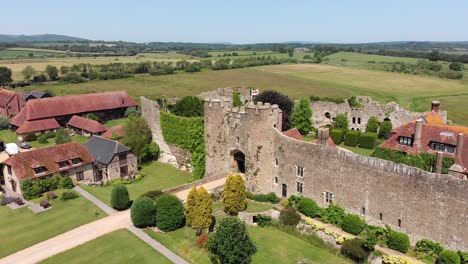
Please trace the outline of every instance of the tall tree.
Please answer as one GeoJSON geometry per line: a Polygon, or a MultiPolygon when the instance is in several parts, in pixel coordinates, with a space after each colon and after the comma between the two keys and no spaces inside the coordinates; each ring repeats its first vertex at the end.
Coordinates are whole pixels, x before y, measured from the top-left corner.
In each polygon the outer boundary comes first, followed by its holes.
{"type": "Polygon", "coordinates": [[[334,127],[337,128],[347,130],[348,128],[348,119],[346,115],[347,114],[338,114],[336,118],[334,123],[334,127]]]}
{"type": "Polygon", "coordinates": [[[190,191],[187,198],[186,209],[186,219],[187,225],[197,230],[197,234],[201,234],[201,230],[209,227],[212,221],[212,200],[210,194],[202,187],[197,189],[194,185],[190,191]]]}
{"type": "Polygon", "coordinates": [[[56,66],[48,65],[47,66],[45,70],[49,78],[49,80],[51,80],[53,81],[58,79],[58,72],[59,72],[56,66]]]}
{"type": "MultiPolygon", "coordinates": [[[[139,162],[147,160],[152,159],[153,150],[157,145],[154,143],[152,143],[152,134],[150,129],[143,117],[139,116],[131,115],[128,119],[124,125],[124,136],[122,140],[122,143],[128,146],[137,157],[139,162]]],[[[159,147],[157,147],[157,153],[159,153],[159,147]]]]}
{"type": "Polygon", "coordinates": [[[252,255],[257,251],[256,247],[248,235],[245,224],[235,217],[229,217],[222,220],[216,229],[215,233],[210,236],[208,242],[208,249],[214,259],[214,263],[225,264],[250,263],[252,255]]]}
{"type": "Polygon", "coordinates": [[[440,60],[440,55],[439,51],[435,50],[433,50],[430,54],[429,52],[428,59],[431,61],[436,61],[440,60]]]}
{"type": "Polygon", "coordinates": [[[392,128],[392,124],[391,121],[387,120],[385,121],[383,121],[380,127],[379,134],[378,133],[379,138],[386,139],[388,139],[391,135],[392,128]]]}
{"type": "Polygon", "coordinates": [[[376,117],[375,116],[371,116],[368,121],[366,125],[366,132],[371,132],[376,133],[378,132],[379,124],[379,123],[376,117]]]}
{"type": "Polygon", "coordinates": [[[31,80],[36,73],[35,69],[31,66],[29,65],[23,69],[22,72],[21,72],[26,82],[27,81],[31,81],[31,80]]]}
{"type": "Polygon", "coordinates": [[[224,209],[225,212],[231,215],[236,215],[240,212],[246,209],[247,204],[246,195],[246,186],[244,181],[240,174],[234,174],[227,177],[224,190],[222,194],[222,197],[224,209]]]}
{"type": "Polygon", "coordinates": [[[0,67],[0,84],[7,84],[12,82],[12,73],[10,69],[6,67],[0,67]]]}
{"type": "Polygon", "coordinates": [[[69,142],[71,142],[71,138],[68,132],[68,131],[63,128],[59,128],[56,133],[55,139],[55,143],[58,145],[59,144],[63,144],[69,142]]]}
{"type": "Polygon", "coordinates": [[[306,135],[311,131],[312,125],[311,123],[312,111],[310,107],[309,100],[308,98],[302,98],[298,104],[294,107],[291,117],[291,125],[299,130],[302,135],[306,135]]]}
{"type": "Polygon", "coordinates": [[[291,127],[290,122],[290,117],[293,105],[293,103],[291,99],[287,96],[279,92],[272,90],[267,90],[262,92],[255,97],[255,101],[258,102],[268,103],[273,104],[277,104],[282,111],[283,116],[282,117],[282,131],[287,130],[291,127]]]}
{"type": "Polygon", "coordinates": [[[192,117],[203,116],[204,110],[204,103],[198,98],[194,96],[186,96],[176,103],[170,112],[178,116],[187,117],[192,117]]]}

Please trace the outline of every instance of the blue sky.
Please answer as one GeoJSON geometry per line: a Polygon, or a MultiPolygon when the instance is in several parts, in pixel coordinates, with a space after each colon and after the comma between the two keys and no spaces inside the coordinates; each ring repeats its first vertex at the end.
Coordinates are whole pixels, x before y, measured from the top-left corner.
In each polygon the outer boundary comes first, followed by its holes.
{"type": "Polygon", "coordinates": [[[370,0],[348,1],[341,0],[305,1],[254,0],[220,1],[196,0],[192,1],[106,0],[84,0],[76,1],[54,0],[9,0],[2,3],[0,34],[36,34],[49,33],[70,35],[97,40],[119,40],[140,42],[157,41],[210,42],[254,43],[267,42],[302,41],[335,42],[340,43],[409,40],[455,41],[460,40],[468,40],[468,1],[464,0],[405,0],[370,0]]]}

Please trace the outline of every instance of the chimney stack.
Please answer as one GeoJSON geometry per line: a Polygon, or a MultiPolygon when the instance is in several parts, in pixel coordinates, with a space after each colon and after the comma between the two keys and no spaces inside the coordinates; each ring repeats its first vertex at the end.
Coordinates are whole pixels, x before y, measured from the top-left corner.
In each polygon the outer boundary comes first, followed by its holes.
{"type": "Polygon", "coordinates": [[[441,174],[442,173],[443,159],[443,153],[441,152],[436,152],[436,166],[435,170],[437,174],[441,174]]]}
{"type": "Polygon", "coordinates": [[[420,119],[416,120],[416,128],[414,138],[414,145],[418,150],[421,146],[422,128],[422,121],[423,120],[420,119]]]}
{"type": "Polygon", "coordinates": [[[456,153],[456,161],[460,161],[463,149],[464,134],[459,132],[457,140],[456,153]]]}
{"type": "Polygon", "coordinates": [[[435,112],[439,112],[440,102],[441,101],[432,101],[431,106],[431,111],[435,112]]]}
{"type": "Polygon", "coordinates": [[[327,145],[328,140],[329,136],[329,129],[327,128],[319,128],[317,138],[318,138],[317,143],[323,145],[327,145]]]}

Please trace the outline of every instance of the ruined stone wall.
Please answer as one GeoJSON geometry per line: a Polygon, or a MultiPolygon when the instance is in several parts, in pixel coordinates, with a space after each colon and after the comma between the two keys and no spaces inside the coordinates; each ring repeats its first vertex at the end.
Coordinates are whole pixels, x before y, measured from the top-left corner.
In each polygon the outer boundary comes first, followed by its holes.
{"type": "Polygon", "coordinates": [[[224,96],[224,100],[228,99],[232,104],[232,97],[234,92],[238,92],[240,94],[240,98],[242,102],[247,102],[251,101],[250,90],[249,88],[242,86],[238,87],[231,87],[219,88],[215,90],[211,91],[203,92],[201,94],[197,95],[198,98],[205,99],[211,99],[209,100],[217,99],[221,100],[224,96]]]}
{"type": "MultiPolygon", "coordinates": [[[[356,100],[362,104],[362,108],[351,108],[347,102],[339,104],[331,102],[311,102],[310,105],[313,112],[312,121],[313,119],[313,126],[316,128],[332,124],[337,115],[342,113],[346,113],[348,118],[349,129],[364,131],[370,117],[374,116],[381,122],[387,118],[391,121],[394,128],[398,127],[406,123],[416,119],[424,115],[424,113],[410,112],[394,102],[383,105],[373,100],[369,97],[363,96],[358,96],[356,100]]],[[[439,111],[445,122],[447,121],[446,117],[447,117],[446,111],[439,111]]]]}
{"type": "Polygon", "coordinates": [[[468,182],[448,175],[437,175],[407,166],[343,151],[336,148],[295,140],[283,135],[276,129],[281,127],[281,110],[268,104],[249,105],[240,109],[231,109],[229,103],[218,100],[205,101],[206,177],[223,173],[237,172],[236,163],[233,158],[234,153],[241,151],[245,154],[246,171],[245,176],[249,191],[265,193],[273,191],[281,197],[283,184],[286,184],[287,196],[297,194],[296,181],[304,184],[303,195],[315,199],[320,205],[325,206],[324,192],[333,193],[333,201],[344,207],[347,211],[361,215],[371,224],[384,226],[389,225],[394,229],[409,234],[413,243],[422,238],[426,238],[442,242],[449,248],[468,250],[468,182]],[[296,166],[304,167],[304,177],[296,176],[296,166]]]}

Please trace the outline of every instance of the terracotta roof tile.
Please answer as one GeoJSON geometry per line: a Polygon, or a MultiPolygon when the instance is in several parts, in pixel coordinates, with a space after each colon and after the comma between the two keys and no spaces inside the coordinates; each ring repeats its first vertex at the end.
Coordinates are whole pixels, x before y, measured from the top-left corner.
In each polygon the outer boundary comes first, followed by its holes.
{"type": "Polygon", "coordinates": [[[97,121],[86,118],[80,116],[74,115],[67,124],[70,126],[84,130],[93,133],[105,132],[107,129],[105,126],[98,122],[97,121]]]}
{"type": "Polygon", "coordinates": [[[287,131],[284,131],[283,134],[287,136],[298,140],[302,140],[302,141],[304,140],[303,136],[302,136],[297,128],[293,128],[287,131]]]}
{"type": "Polygon", "coordinates": [[[5,161],[5,164],[10,165],[13,171],[19,180],[24,179],[31,179],[50,175],[58,172],[63,169],[59,168],[57,161],[69,160],[71,156],[81,158],[82,162],[78,165],[71,165],[71,161],[69,167],[69,168],[84,165],[93,162],[93,159],[87,150],[86,147],[81,144],[73,142],[63,144],[29,151],[16,154],[12,156],[5,161]],[[32,168],[38,166],[43,166],[47,169],[45,173],[38,175],[37,176],[32,168]],[[73,155],[69,156],[71,152],[73,155]]]}
{"type": "Polygon", "coordinates": [[[21,127],[19,127],[16,131],[17,134],[23,134],[27,133],[40,131],[51,130],[60,128],[60,126],[56,120],[55,118],[49,118],[45,119],[29,121],[24,122],[21,127]]]}
{"type": "Polygon", "coordinates": [[[114,134],[118,137],[123,137],[125,132],[124,133],[124,129],[122,125],[118,125],[110,128],[103,134],[101,136],[105,138],[111,139],[112,138],[114,134]]]}
{"type": "Polygon", "coordinates": [[[0,107],[5,107],[13,98],[13,97],[17,96],[16,92],[13,92],[9,90],[5,89],[0,89],[0,107]]]}

